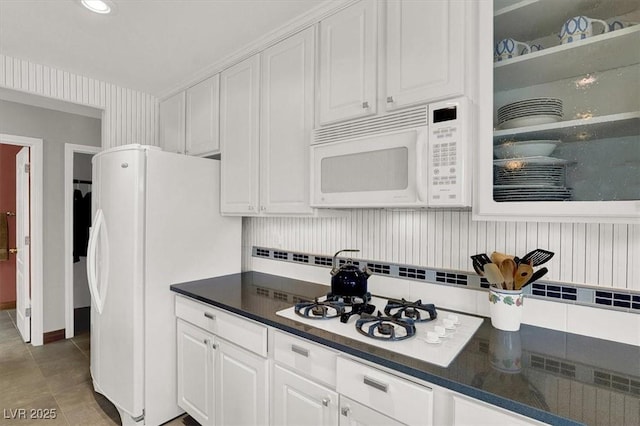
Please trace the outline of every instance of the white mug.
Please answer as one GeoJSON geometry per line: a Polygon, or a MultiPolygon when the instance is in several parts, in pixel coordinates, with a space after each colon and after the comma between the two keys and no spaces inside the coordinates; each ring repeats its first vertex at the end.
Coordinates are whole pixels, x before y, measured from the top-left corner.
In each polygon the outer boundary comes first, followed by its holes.
{"type": "Polygon", "coordinates": [[[500,41],[496,44],[494,52],[494,56],[496,61],[500,61],[514,57],[524,54],[529,53],[531,49],[527,43],[521,42],[511,38],[507,38],[500,41]]]}
{"type": "Polygon", "coordinates": [[[584,16],[576,16],[566,21],[563,25],[560,32],[561,43],[564,44],[569,43],[587,38],[593,35],[594,31],[594,24],[602,25],[602,31],[596,34],[605,33],[609,31],[609,24],[603,20],[595,19],[584,16]]]}

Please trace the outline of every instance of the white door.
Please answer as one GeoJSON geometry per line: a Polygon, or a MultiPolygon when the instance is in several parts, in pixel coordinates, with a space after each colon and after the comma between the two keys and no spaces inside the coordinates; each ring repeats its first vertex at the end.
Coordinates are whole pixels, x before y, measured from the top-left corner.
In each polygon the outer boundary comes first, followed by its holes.
{"type": "Polygon", "coordinates": [[[373,409],[343,396],[340,396],[340,407],[339,426],[403,426],[404,424],[373,409]]]}
{"type": "Polygon", "coordinates": [[[313,123],[314,67],[314,28],[309,28],[265,50],[262,55],[262,100],[260,134],[260,210],[269,213],[312,213],[309,203],[309,148],[313,123]]]}
{"type": "Polygon", "coordinates": [[[214,425],[213,408],[214,401],[213,392],[214,375],[213,364],[213,336],[190,324],[178,319],[177,324],[177,365],[178,387],[178,405],[192,416],[201,426],[214,425]]]}
{"type": "Polygon", "coordinates": [[[217,346],[215,396],[216,424],[226,426],[269,425],[268,406],[269,397],[268,388],[268,360],[225,341],[217,339],[217,346]]]}
{"type": "Polygon", "coordinates": [[[162,149],[169,152],[185,153],[185,101],[186,97],[185,92],[181,92],[161,102],[159,108],[160,133],[159,136],[162,149]]]}
{"type": "Polygon", "coordinates": [[[257,54],[245,60],[222,72],[220,79],[221,90],[220,113],[220,142],[221,154],[224,159],[221,163],[221,212],[233,214],[253,215],[258,213],[259,104],[260,60],[260,56],[257,54]]]}
{"type": "Polygon", "coordinates": [[[434,1],[391,1],[387,3],[387,87],[386,100],[387,110],[398,108],[417,103],[461,95],[464,87],[464,75],[463,68],[464,60],[465,6],[463,1],[438,0],[434,1]]]}
{"type": "Polygon", "coordinates": [[[87,273],[92,300],[91,307],[91,371],[95,386],[115,405],[134,418],[143,414],[144,381],[143,288],[144,183],[145,157],[143,150],[133,149],[120,149],[97,154],[93,160],[92,210],[94,214],[87,252],[87,273]]]}
{"type": "Polygon", "coordinates": [[[372,0],[363,0],[327,18],[320,23],[320,107],[319,120],[322,124],[374,114],[376,110],[376,1],[372,0]]]}
{"type": "Polygon", "coordinates": [[[186,92],[186,140],[185,153],[191,155],[204,155],[213,153],[219,151],[219,73],[189,88],[186,92]]]}
{"type": "Polygon", "coordinates": [[[316,383],[287,370],[279,365],[274,365],[274,371],[273,405],[273,416],[274,424],[284,426],[338,426],[338,394],[316,383]]]}
{"type": "Polygon", "coordinates": [[[30,312],[31,308],[30,285],[30,247],[28,243],[30,226],[29,181],[29,148],[25,147],[20,150],[16,157],[16,240],[17,244],[16,265],[16,317],[18,329],[24,341],[28,343],[31,339],[31,316],[30,312]]]}

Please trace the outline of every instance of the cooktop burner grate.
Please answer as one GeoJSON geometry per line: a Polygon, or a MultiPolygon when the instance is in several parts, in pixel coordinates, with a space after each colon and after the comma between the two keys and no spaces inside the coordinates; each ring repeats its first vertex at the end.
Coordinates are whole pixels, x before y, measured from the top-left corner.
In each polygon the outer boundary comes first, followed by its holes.
{"type": "Polygon", "coordinates": [[[339,301],[333,300],[320,301],[316,298],[313,302],[300,302],[295,305],[295,313],[302,317],[312,319],[329,319],[338,317],[345,313],[345,304],[339,301]]]}
{"type": "Polygon", "coordinates": [[[410,319],[417,322],[425,322],[435,320],[437,317],[437,312],[434,304],[423,304],[421,300],[415,302],[411,302],[404,299],[399,300],[393,299],[388,299],[387,303],[384,309],[384,313],[389,316],[404,319],[410,319]]]}
{"type": "Polygon", "coordinates": [[[413,319],[384,316],[379,311],[376,316],[362,313],[356,324],[356,328],[358,332],[371,338],[382,340],[389,340],[394,341],[407,339],[415,335],[416,330],[413,319]]]}

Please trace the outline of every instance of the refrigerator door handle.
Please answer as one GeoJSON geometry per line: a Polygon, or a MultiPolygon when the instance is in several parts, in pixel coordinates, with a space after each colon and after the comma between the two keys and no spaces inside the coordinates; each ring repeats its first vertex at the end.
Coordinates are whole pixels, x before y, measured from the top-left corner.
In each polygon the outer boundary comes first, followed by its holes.
{"type": "Polygon", "coordinates": [[[104,306],[104,297],[106,294],[106,288],[103,295],[101,295],[98,286],[97,264],[97,260],[96,256],[97,252],[97,246],[98,238],[104,226],[104,216],[102,210],[98,209],[94,218],[92,230],[91,228],[88,244],[87,254],[87,274],[90,293],[93,300],[94,301],[99,314],[101,314],[104,306]]]}

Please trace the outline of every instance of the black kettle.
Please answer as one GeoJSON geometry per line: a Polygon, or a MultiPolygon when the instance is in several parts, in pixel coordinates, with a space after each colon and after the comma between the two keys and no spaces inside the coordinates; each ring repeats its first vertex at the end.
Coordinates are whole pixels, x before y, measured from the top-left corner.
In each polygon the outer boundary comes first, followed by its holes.
{"type": "Polygon", "coordinates": [[[331,294],[338,296],[349,296],[364,297],[367,293],[367,281],[372,272],[367,268],[361,270],[353,264],[351,259],[347,259],[346,263],[338,268],[337,256],[343,252],[358,252],[361,250],[355,249],[345,249],[337,252],[333,257],[331,273],[332,277],[331,282],[331,294]]]}

